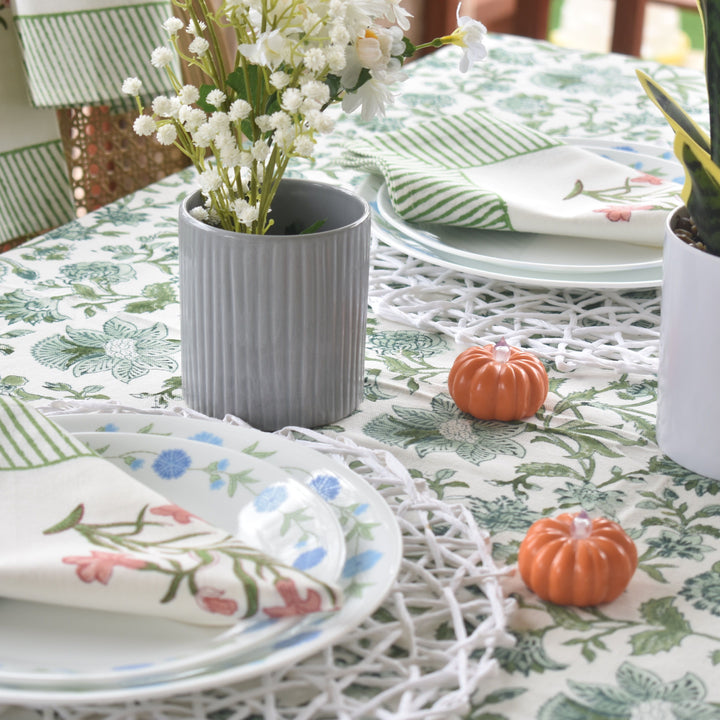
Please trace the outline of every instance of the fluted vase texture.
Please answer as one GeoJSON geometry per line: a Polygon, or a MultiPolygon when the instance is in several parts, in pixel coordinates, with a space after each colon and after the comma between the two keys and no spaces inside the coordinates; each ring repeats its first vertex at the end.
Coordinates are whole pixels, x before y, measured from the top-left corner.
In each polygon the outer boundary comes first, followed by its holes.
{"type": "Polygon", "coordinates": [[[370,210],[366,202],[352,191],[315,181],[283,178],[271,209],[277,231],[296,233],[324,219],[317,233],[252,235],[215,228],[194,219],[188,212],[202,202],[199,191],[182,202],[179,214],[179,240],[182,380],[184,402],[191,408],[219,419],[231,413],[259,429],[270,431],[290,425],[315,428],[345,418],[359,406],[363,396],[370,243],[370,210]]]}

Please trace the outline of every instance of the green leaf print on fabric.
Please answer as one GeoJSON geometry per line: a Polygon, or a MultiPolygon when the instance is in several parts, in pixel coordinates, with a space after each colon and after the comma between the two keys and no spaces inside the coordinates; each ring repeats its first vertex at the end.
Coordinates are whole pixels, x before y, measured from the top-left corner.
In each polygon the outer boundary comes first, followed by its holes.
{"type": "Polygon", "coordinates": [[[4,318],[9,325],[19,322],[27,323],[33,325],[43,322],[51,323],[66,319],[69,317],[61,313],[58,307],[59,299],[48,299],[32,295],[23,290],[18,289],[0,296],[0,317],[4,318]]]}
{"type": "Polygon", "coordinates": [[[685,637],[692,635],[692,628],[678,609],[674,606],[675,598],[670,597],[649,600],[641,605],[640,610],[643,617],[648,624],[656,626],[661,629],[643,631],[632,636],[633,655],[653,654],[667,651],[679,645],[685,637]]]}
{"type": "Polygon", "coordinates": [[[543,705],[538,715],[538,720],[717,720],[720,712],[720,706],[703,702],[707,692],[704,684],[695,674],[687,673],[678,680],[665,683],[654,673],[625,661],[616,672],[617,686],[572,681],[568,681],[569,688],[578,699],[572,699],[561,693],[543,705]]]}
{"type": "Polygon", "coordinates": [[[511,648],[495,648],[494,656],[505,671],[511,673],[520,673],[527,677],[531,673],[542,673],[548,670],[563,670],[568,666],[555,661],[548,655],[543,644],[543,632],[528,631],[530,632],[513,633],[517,640],[516,645],[511,648]]]}
{"type": "Polygon", "coordinates": [[[686,580],[680,593],[680,595],[689,601],[696,609],[706,611],[716,616],[720,616],[720,561],[712,566],[711,570],[690,578],[686,580]]]}
{"type": "Polygon", "coordinates": [[[43,339],[32,347],[32,357],[43,366],[64,370],[72,369],[75,376],[110,371],[115,378],[126,383],[148,374],[150,370],[157,369],[173,373],[177,368],[177,363],[171,356],[179,350],[179,341],[167,339],[168,329],[163,323],[156,323],[146,328],[141,329],[131,322],[113,317],[103,325],[102,332],[94,330],[77,330],[68,326],[65,335],[56,335],[43,339]]]}
{"type": "Polygon", "coordinates": [[[525,423],[507,423],[476,420],[460,411],[450,397],[443,393],[434,397],[431,402],[432,410],[393,406],[394,415],[384,414],[374,419],[363,428],[365,434],[381,442],[402,447],[413,446],[420,457],[439,452],[454,453],[463,459],[476,465],[501,455],[524,457],[525,449],[513,439],[524,431],[525,423]]]}

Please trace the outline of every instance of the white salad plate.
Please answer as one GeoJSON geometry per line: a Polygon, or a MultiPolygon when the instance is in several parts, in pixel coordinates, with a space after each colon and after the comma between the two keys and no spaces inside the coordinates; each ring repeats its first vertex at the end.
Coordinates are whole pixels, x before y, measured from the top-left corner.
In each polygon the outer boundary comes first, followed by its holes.
{"type": "MultiPolygon", "coordinates": [[[[627,243],[556,235],[479,230],[429,224],[410,223],[402,219],[393,209],[386,186],[376,178],[365,185],[364,193],[374,208],[374,230],[379,239],[413,257],[447,268],[482,277],[516,282],[530,286],[616,289],[654,287],[662,283],[662,247],[652,247],[627,243]]],[[[612,144],[608,141],[571,139],[570,142],[609,159],[667,180],[682,182],[682,171],[677,161],[668,158],[664,150],[643,145],[642,152],[636,152],[631,143],[612,144]]]]}
{"type": "MultiPolygon", "coordinates": [[[[241,649],[221,660],[199,663],[189,670],[154,674],[152,665],[148,666],[149,675],[126,678],[122,664],[101,683],[85,683],[77,676],[75,684],[59,685],[51,683],[22,686],[0,679],[0,703],[46,705],[129,701],[196,691],[244,680],[291,665],[338,641],[371,614],[382,602],[392,587],[402,559],[402,540],[396,519],[380,494],[363,479],[342,465],[311,449],[274,435],[217,421],[133,412],[129,413],[53,414],[52,419],[71,433],[134,433],[207,443],[215,451],[238,451],[278,468],[308,488],[329,506],[342,528],[347,556],[337,581],[345,593],[342,607],[335,613],[310,615],[245,651],[241,649]]],[[[50,634],[56,647],[64,647],[67,656],[75,665],[84,663],[86,653],[101,650],[107,656],[121,658],[115,648],[136,651],[136,643],[123,641],[123,630],[131,630],[136,618],[126,622],[126,616],[104,612],[102,622],[92,619],[97,648],[76,647],[74,632],[87,621],[86,616],[69,609],[64,617],[37,617],[37,608],[35,614],[40,624],[22,641],[37,648],[33,655],[38,662],[43,661],[42,648],[50,634]],[[75,613],[68,623],[68,613],[75,613]]],[[[192,641],[197,655],[213,651],[216,640],[198,634],[192,641]]],[[[178,629],[183,625],[167,621],[168,626],[178,629]]],[[[45,610],[55,614],[57,609],[43,606],[45,610]]]]}
{"type": "MultiPolygon", "coordinates": [[[[181,438],[145,434],[80,432],[75,436],[105,459],[176,504],[282,562],[307,571],[325,582],[336,583],[346,560],[343,532],[333,510],[315,493],[277,467],[241,452],[181,438]]],[[[0,604],[0,682],[33,686],[50,684],[60,687],[103,683],[121,678],[123,682],[143,680],[187,670],[248,651],[300,622],[299,617],[277,623],[262,616],[242,621],[230,628],[203,628],[141,616],[131,616],[7,600],[0,604]],[[60,620],[73,629],[72,652],[50,632],[33,638],[36,626],[54,626],[60,620]],[[106,628],[99,643],[98,624],[106,628]]]]}

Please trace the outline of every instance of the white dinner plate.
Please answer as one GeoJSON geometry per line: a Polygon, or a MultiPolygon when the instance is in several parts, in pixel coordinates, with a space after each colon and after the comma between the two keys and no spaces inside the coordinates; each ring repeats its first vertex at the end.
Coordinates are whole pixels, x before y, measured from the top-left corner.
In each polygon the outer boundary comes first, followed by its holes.
{"type": "MultiPolygon", "coordinates": [[[[385,185],[375,177],[364,185],[364,193],[375,209],[374,228],[379,239],[411,256],[451,269],[491,279],[508,280],[531,286],[613,289],[653,287],[662,283],[662,248],[574,237],[471,229],[406,222],[394,211],[385,185]]],[[[596,140],[583,141],[571,139],[571,143],[643,172],[682,183],[682,170],[677,162],[666,157],[667,151],[642,145],[643,152],[634,151],[631,144],[596,140]]]]}
{"type": "MultiPolygon", "coordinates": [[[[121,673],[102,684],[71,687],[20,687],[0,681],[0,702],[42,705],[130,701],[201,690],[251,678],[293,664],[339,640],[371,614],[383,601],[393,584],[402,558],[402,540],[396,519],[382,497],[363,479],[340,464],[311,449],[270,434],[217,421],[138,413],[82,414],[52,414],[52,420],[71,432],[125,432],[163,435],[200,441],[224,448],[238,450],[280,468],[316,493],[332,508],[343,530],[347,556],[339,581],[345,595],[342,607],[336,613],[307,617],[279,636],[262,643],[249,653],[242,653],[184,673],[172,673],[145,681],[141,677],[125,683],[121,673]]],[[[48,622],[44,627],[65,643],[68,653],[75,653],[71,629],[48,622]]],[[[98,643],[103,643],[108,629],[98,626],[98,643]]]]}
{"type": "MultiPolygon", "coordinates": [[[[174,503],[288,565],[306,570],[322,581],[336,583],[346,560],[343,534],[334,512],[321,498],[277,467],[240,452],[182,438],[143,434],[89,432],[75,435],[101,456],[174,503]],[[268,496],[281,502],[265,503],[268,496]]],[[[47,685],[62,687],[149,679],[203,666],[249,650],[297,624],[302,618],[277,623],[261,617],[245,620],[230,628],[203,628],[152,618],[20,602],[7,600],[0,602],[0,683],[34,686],[47,685]],[[68,645],[46,628],[62,622],[73,628],[72,653],[68,653],[68,645]],[[44,631],[37,633],[38,622],[44,631]],[[105,628],[99,636],[98,626],[105,628]]]]}

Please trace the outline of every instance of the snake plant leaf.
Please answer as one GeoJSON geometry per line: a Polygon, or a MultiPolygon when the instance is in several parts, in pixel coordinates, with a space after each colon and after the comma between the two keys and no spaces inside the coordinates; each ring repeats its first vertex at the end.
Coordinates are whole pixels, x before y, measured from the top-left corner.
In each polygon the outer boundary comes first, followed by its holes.
{"type": "Polygon", "coordinates": [[[698,5],[702,21],[705,40],[705,71],[708,94],[711,144],[711,155],[714,163],[720,166],[720,0],[698,0],[698,5]]]}
{"type": "Polygon", "coordinates": [[[664,115],[675,133],[681,130],[699,146],[707,152],[711,153],[711,146],[710,137],[704,131],[656,81],[640,70],[635,71],[643,88],[649,97],[664,115]]]}
{"type": "Polygon", "coordinates": [[[710,154],[683,131],[679,131],[675,136],[674,153],[685,167],[686,179],[682,194],[686,206],[698,229],[698,234],[711,254],[720,256],[720,167],[714,163],[710,154]]]}

